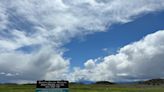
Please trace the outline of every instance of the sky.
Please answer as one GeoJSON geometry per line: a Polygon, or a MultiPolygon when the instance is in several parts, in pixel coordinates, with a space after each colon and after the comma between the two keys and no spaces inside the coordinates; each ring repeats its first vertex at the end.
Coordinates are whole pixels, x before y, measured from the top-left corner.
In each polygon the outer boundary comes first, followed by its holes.
{"type": "Polygon", "coordinates": [[[115,54],[119,48],[120,48],[128,44],[139,40],[148,34],[156,32],[157,30],[161,30],[164,29],[163,25],[161,24],[164,24],[164,12],[154,12],[156,13],[152,13],[145,15],[141,16],[134,21],[124,24],[116,24],[108,28],[106,32],[96,33],[94,35],[90,35],[83,38],[76,38],[74,39],[69,43],[64,46],[69,50],[65,52],[65,57],[71,57],[73,63],[71,63],[73,67],[74,66],[80,66],[88,59],[100,57],[100,56],[103,57],[110,54],[115,54]]]}
{"type": "Polygon", "coordinates": [[[164,0],[127,0],[126,2],[121,0],[0,0],[0,82],[8,82],[21,83],[34,82],[37,80],[68,80],[73,82],[82,80],[93,81],[97,81],[104,80],[114,82],[120,82],[135,81],[156,78],[164,78],[164,72],[160,70],[164,70],[164,28],[162,24],[164,24],[164,0]]]}

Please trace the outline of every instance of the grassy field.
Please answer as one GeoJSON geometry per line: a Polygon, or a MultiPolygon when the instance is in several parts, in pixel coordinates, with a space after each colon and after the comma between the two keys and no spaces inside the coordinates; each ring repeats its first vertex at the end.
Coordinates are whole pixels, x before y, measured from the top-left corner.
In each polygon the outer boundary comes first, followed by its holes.
{"type": "MultiPolygon", "coordinates": [[[[164,85],[160,86],[150,86],[146,85],[148,86],[144,85],[70,85],[70,92],[164,92],[164,85]]],[[[35,85],[0,85],[0,92],[35,92],[35,85]]]]}

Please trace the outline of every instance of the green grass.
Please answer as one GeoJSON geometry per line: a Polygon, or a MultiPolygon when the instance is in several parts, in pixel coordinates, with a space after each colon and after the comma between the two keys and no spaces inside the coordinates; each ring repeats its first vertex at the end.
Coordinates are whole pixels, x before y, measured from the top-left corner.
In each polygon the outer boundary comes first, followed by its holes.
{"type": "Polygon", "coordinates": [[[35,86],[33,85],[0,85],[0,92],[35,92],[35,86]]]}
{"type": "Polygon", "coordinates": [[[164,85],[162,86],[154,86],[138,85],[74,85],[70,86],[70,92],[164,92],[164,85]]]}
{"type": "MultiPolygon", "coordinates": [[[[73,84],[75,85],[70,85],[70,92],[164,92],[164,85],[156,86],[140,85],[77,85],[73,84]]],[[[35,92],[35,85],[0,85],[0,92],[35,92]]]]}

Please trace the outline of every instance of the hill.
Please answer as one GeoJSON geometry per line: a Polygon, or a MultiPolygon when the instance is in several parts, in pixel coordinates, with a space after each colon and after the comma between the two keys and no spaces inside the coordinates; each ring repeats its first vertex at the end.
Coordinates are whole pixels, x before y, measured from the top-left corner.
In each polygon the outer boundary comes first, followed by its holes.
{"type": "Polygon", "coordinates": [[[95,84],[108,85],[109,85],[116,84],[108,81],[98,81],[96,82],[95,83],[95,84]]]}
{"type": "Polygon", "coordinates": [[[140,81],[139,84],[154,85],[164,85],[164,79],[152,79],[150,80],[144,81],[140,81]]]}

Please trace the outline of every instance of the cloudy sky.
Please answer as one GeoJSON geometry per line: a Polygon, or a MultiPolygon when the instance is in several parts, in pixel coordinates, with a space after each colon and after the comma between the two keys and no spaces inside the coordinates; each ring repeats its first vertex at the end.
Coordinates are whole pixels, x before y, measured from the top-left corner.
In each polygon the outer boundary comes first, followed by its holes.
{"type": "Polygon", "coordinates": [[[43,79],[52,80],[56,80],[63,79],[71,81],[76,81],[85,80],[94,81],[105,80],[114,82],[133,81],[155,78],[164,78],[164,26],[161,24],[164,24],[164,0],[126,0],[126,2],[122,0],[0,0],[0,82],[18,82],[16,83],[32,82],[43,79]]]}

